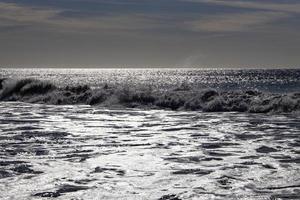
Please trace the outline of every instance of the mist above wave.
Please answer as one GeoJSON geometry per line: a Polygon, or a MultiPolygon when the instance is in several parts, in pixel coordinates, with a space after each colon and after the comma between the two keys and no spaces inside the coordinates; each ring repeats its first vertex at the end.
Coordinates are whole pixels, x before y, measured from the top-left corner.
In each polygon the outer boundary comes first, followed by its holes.
{"type": "Polygon", "coordinates": [[[0,101],[19,101],[31,103],[42,103],[59,105],[62,104],[82,104],[97,105],[109,107],[116,106],[151,108],[159,108],[177,110],[198,110],[208,112],[226,112],[231,111],[261,113],[287,113],[300,111],[300,93],[293,93],[279,94],[262,92],[253,90],[237,91],[218,91],[214,89],[206,89],[182,85],[178,87],[163,89],[154,89],[150,86],[141,86],[126,84],[120,86],[104,84],[98,88],[92,88],[87,85],[67,86],[62,86],[56,85],[48,81],[43,81],[35,79],[22,79],[18,80],[10,79],[0,79],[0,101]]]}

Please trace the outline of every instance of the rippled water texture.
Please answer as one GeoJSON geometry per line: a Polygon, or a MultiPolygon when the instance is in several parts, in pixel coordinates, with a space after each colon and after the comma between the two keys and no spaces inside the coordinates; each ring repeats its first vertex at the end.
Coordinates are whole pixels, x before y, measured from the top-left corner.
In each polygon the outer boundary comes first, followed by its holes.
{"type": "Polygon", "coordinates": [[[60,199],[174,199],[228,199],[256,200],[261,199],[299,199],[300,193],[300,135],[300,117],[293,115],[277,115],[238,113],[208,113],[188,111],[144,110],[132,109],[114,110],[80,105],[62,106],[31,104],[15,102],[0,102],[0,199],[37,199],[49,197],[60,199]]]}

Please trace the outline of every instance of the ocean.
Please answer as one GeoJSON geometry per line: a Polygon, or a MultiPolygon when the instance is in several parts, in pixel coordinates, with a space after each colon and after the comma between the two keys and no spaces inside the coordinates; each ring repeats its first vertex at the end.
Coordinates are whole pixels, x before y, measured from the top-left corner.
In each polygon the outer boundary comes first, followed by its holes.
{"type": "Polygon", "coordinates": [[[252,200],[299,199],[300,193],[300,69],[245,70],[239,69],[70,69],[0,69],[0,199],[125,199],[176,200],[180,199],[219,200],[252,200]]]}

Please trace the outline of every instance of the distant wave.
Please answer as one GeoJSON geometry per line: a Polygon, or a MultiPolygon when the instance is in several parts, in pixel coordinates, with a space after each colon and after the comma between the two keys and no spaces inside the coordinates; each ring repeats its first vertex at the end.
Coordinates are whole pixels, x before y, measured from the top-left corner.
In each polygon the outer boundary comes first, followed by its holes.
{"type": "Polygon", "coordinates": [[[109,107],[118,106],[148,108],[159,108],[177,110],[197,110],[207,112],[228,112],[233,111],[240,112],[263,113],[288,113],[295,112],[300,113],[300,93],[295,93],[279,94],[262,92],[253,90],[241,91],[218,91],[214,89],[201,89],[182,86],[171,89],[167,89],[155,90],[150,87],[143,86],[139,87],[133,85],[115,86],[106,84],[99,88],[91,88],[87,85],[67,86],[60,87],[50,82],[33,79],[23,79],[19,80],[9,79],[0,79],[0,101],[19,101],[33,103],[40,103],[60,105],[65,104],[80,104],[99,105],[109,107]]]}

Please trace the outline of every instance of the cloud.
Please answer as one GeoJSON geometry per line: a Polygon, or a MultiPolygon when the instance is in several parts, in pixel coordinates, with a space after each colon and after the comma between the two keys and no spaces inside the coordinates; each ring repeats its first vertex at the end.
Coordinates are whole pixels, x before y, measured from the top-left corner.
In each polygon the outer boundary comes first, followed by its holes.
{"type": "Polygon", "coordinates": [[[39,9],[32,7],[21,6],[13,3],[6,3],[0,2],[0,20],[3,21],[9,21],[17,23],[35,23],[42,22],[51,18],[52,17],[56,16],[56,15],[61,12],[59,10],[49,9],[43,9],[39,8],[39,9]]]}
{"type": "MultiPolygon", "coordinates": [[[[58,8],[31,6],[13,3],[8,3],[0,2],[0,29],[9,28],[8,30],[17,30],[21,28],[29,28],[32,30],[42,30],[58,32],[68,32],[96,34],[100,33],[109,34],[117,34],[122,35],[129,34],[134,36],[138,35],[142,35],[156,31],[161,35],[172,30],[178,33],[197,32],[213,32],[220,33],[249,31],[257,30],[263,26],[291,16],[297,9],[300,4],[287,4],[252,2],[248,1],[218,0],[178,0],[181,1],[188,1],[226,6],[230,6],[248,8],[254,8],[256,11],[248,11],[240,10],[239,13],[216,13],[218,14],[191,13],[183,17],[177,13],[158,13],[154,14],[139,12],[107,12],[106,14],[100,13],[90,15],[87,10],[85,13],[76,13],[77,11],[58,8]],[[71,15],[66,13],[73,13],[71,15]]],[[[112,1],[111,2],[117,3],[120,1],[112,1]]],[[[138,1],[129,1],[135,3],[138,1]]]]}
{"type": "Polygon", "coordinates": [[[154,29],[158,27],[162,27],[161,21],[157,17],[151,16],[144,14],[115,14],[96,16],[88,16],[84,17],[78,16],[79,17],[74,16],[70,17],[64,15],[64,11],[65,12],[70,10],[55,9],[51,8],[39,7],[33,7],[12,3],[6,3],[0,2],[0,27],[24,27],[28,26],[32,28],[44,29],[51,30],[55,30],[56,32],[63,31],[88,32],[99,31],[105,32],[125,31],[136,31],[143,30],[154,29]]]}
{"type": "Polygon", "coordinates": [[[300,3],[290,3],[286,1],[282,3],[278,3],[262,1],[257,1],[225,0],[182,0],[180,1],[198,3],[211,4],[216,6],[220,6],[240,8],[238,13],[224,13],[212,15],[209,14],[200,16],[199,19],[190,20],[184,23],[187,29],[198,32],[236,32],[249,31],[266,30],[272,26],[266,26],[271,24],[273,25],[280,20],[287,18],[292,17],[296,14],[300,13],[300,3]]]}
{"type": "Polygon", "coordinates": [[[187,29],[194,31],[219,32],[236,32],[256,30],[264,25],[289,16],[288,14],[280,12],[265,12],[259,11],[257,12],[235,13],[234,14],[230,13],[221,14],[215,15],[208,15],[203,17],[199,19],[188,21],[184,23],[187,29]]]}
{"type": "Polygon", "coordinates": [[[284,3],[278,3],[262,1],[248,1],[234,0],[236,1],[230,0],[183,0],[181,1],[191,2],[195,2],[212,4],[225,6],[243,8],[247,8],[260,10],[264,10],[277,11],[293,13],[300,13],[300,3],[289,3],[285,1],[284,3]]]}

